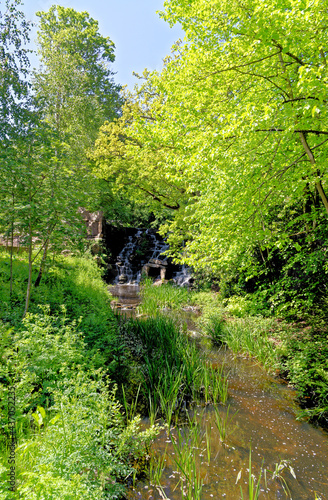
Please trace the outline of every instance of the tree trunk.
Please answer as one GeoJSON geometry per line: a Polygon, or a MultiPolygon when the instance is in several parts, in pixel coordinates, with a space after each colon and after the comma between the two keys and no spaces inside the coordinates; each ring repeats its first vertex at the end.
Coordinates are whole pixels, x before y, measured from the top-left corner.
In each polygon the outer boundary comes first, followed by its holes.
{"type": "MultiPolygon", "coordinates": [[[[302,144],[311,164],[315,166],[315,159],[313,154],[309,146],[305,136],[303,132],[299,132],[299,136],[302,144]]],[[[328,200],[320,180],[316,182],[315,181],[315,186],[328,213],[328,200]]]]}
{"type": "Polygon", "coordinates": [[[23,318],[25,317],[28,311],[29,304],[30,300],[31,289],[32,275],[32,224],[31,219],[30,217],[29,226],[29,250],[28,255],[29,259],[28,276],[28,281],[26,295],[25,308],[23,316],[23,318]]]}
{"type": "Polygon", "coordinates": [[[13,190],[12,195],[12,211],[11,230],[11,242],[10,261],[10,298],[11,298],[13,290],[13,252],[14,232],[14,218],[15,198],[15,194],[13,190]]]}
{"type": "Polygon", "coordinates": [[[37,288],[39,285],[41,281],[47,256],[48,245],[49,243],[49,238],[48,238],[45,244],[42,258],[39,269],[38,275],[34,284],[35,287],[37,288]]]}
{"type": "Polygon", "coordinates": [[[10,260],[10,298],[12,297],[13,287],[13,245],[14,235],[13,237],[14,229],[14,223],[12,220],[11,227],[11,241],[10,260]]]}

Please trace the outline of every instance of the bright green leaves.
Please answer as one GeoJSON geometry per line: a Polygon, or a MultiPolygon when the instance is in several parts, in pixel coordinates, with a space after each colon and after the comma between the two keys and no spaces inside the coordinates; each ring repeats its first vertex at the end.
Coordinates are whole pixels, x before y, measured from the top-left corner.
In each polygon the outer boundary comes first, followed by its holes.
{"type": "Polygon", "coordinates": [[[28,88],[28,84],[25,78],[27,74],[29,65],[28,56],[28,49],[24,46],[29,40],[29,25],[24,19],[23,13],[18,10],[20,4],[20,0],[6,0],[5,5],[0,6],[0,113],[0,141],[9,141],[13,138],[22,133],[22,129],[26,124],[28,117],[27,104],[28,88]]]}
{"type": "Polygon", "coordinates": [[[99,33],[98,22],[91,18],[87,12],[78,12],[73,9],[59,6],[52,6],[48,12],[38,12],[40,20],[38,34],[39,52],[44,68],[42,72],[36,75],[35,84],[38,96],[45,104],[44,111],[47,121],[61,134],[67,134],[69,142],[74,149],[76,155],[85,156],[85,151],[92,146],[99,128],[105,120],[111,120],[116,115],[120,105],[119,87],[114,84],[109,66],[114,59],[114,45],[109,37],[104,37],[99,33]]]}
{"type": "Polygon", "coordinates": [[[153,193],[159,186],[168,185],[181,209],[165,227],[175,256],[179,245],[184,240],[182,260],[195,266],[209,265],[213,268],[223,268],[238,260],[240,255],[259,245],[263,248],[286,247],[293,234],[305,231],[317,224],[319,199],[316,184],[324,183],[327,172],[327,148],[325,140],[328,129],[328,119],[325,103],[328,99],[325,48],[328,44],[323,0],[313,2],[281,0],[265,3],[261,1],[247,0],[241,5],[238,0],[196,0],[192,2],[173,0],[166,1],[164,18],[172,24],[180,21],[186,33],[186,42],[176,44],[172,57],[167,59],[161,73],[148,74],[145,83],[131,99],[129,119],[120,122],[121,132],[105,130],[98,143],[97,151],[99,164],[107,156],[106,169],[120,179],[120,185],[131,182],[135,190],[147,179],[147,190],[153,193]]]}

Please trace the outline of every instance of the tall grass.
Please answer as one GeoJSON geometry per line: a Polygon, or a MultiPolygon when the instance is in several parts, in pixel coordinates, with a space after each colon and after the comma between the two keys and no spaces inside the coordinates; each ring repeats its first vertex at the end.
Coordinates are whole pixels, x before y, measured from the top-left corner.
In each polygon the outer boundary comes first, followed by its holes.
{"type": "Polygon", "coordinates": [[[138,320],[121,320],[120,330],[125,344],[129,346],[133,362],[136,362],[139,370],[143,400],[152,419],[164,417],[169,425],[175,424],[181,413],[185,411],[193,401],[200,401],[204,399],[206,404],[211,403],[225,403],[227,399],[227,378],[221,369],[214,368],[203,359],[196,345],[177,327],[172,319],[161,316],[138,320]]]}
{"type": "MultiPolygon", "coordinates": [[[[248,496],[249,500],[258,500],[260,493],[261,482],[262,472],[262,467],[260,473],[260,474],[257,480],[257,482],[255,477],[252,473],[252,466],[251,449],[250,447],[249,458],[248,479],[248,496]]],[[[241,496],[242,500],[244,500],[243,492],[241,487],[240,485],[241,496]]],[[[237,482],[238,482],[241,476],[241,470],[238,475],[236,483],[237,482]]]]}
{"type": "Polygon", "coordinates": [[[231,318],[225,321],[219,316],[213,315],[209,320],[207,329],[207,333],[216,345],[225,344],[234,352],[247,354],[255,357],[267,368],[275,369],[279,367],[279,355],[274,344],[271,331],[273,323],[272,319],[256,317],[240,318],[231,318]]]}
{"type": "Polygon", "coordinates": [[[161,286],[153,286],[153,282],[151,279],[147,279],[142,283],[141,290],[142,302],[140,306],[141,312],[154,316],[163,309],[178,309],[188,304],[191,298],[191,294],[187,288],[175,286],[169,283],[162,284],[161,286]]]}
{"type": "Polygon", "coordinates": [[[172,320],[162,317],[157,317],[140,320],[122,320],[121,331],[124,341],[131,346],[131,354],[138,364],[142,383],[141,390],[150,413],[156,413],[166,417],[170,422],[174,413],[178,413],[191,400],[193,395],[197,390],[197,373],[199,372],[200,356],[182,332],[177,328],[172,320]]]}
{"type": "Polygon", "coordinates": [[[199,451],[204,435],[199,423],[194,414],[193,418],[189,418],[186,426],[182,428],[177,428],[176,433],[171,435],[171,440],[174,450],[174,454],[172,457],[180,476],[179,482],[181,491],[182,498],[189,500],[200,500],[203,484],[201,477],[199,463],[198,464],[199,451]]]}

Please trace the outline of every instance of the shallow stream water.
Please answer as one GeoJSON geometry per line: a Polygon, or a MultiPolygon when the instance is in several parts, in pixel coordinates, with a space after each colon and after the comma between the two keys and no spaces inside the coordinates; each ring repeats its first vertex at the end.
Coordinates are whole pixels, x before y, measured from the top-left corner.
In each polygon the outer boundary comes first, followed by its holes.
{"type": "MultiPolygon", "coordinates": [[[[212,405],[195,407],[189,413],[199,422],[199,434],[203,438],[196,451],[198,471],[203,483],[200,500],[224,498],[230,500],[237,500],[241,499],[240,486],[242,486],[244,498],[249,498],[248,493],[249,452],[251,447],[252,472],[258,480],[261,469],[266,470],[266,480],[262,472],[260,498],[271,500],[289,498],[296,500],[328,500],[328,434],[321,429],[297,420],[297,405],[294,391],[282,381],[268,374],[255,361],[238,357],[226,349],[212,348],[196,339],[207,361],[217,367],[222,367],[228,378],[228,387],[229,397],[226,405],[219,406],[219,412],[223,421],[227,412],[232,419],[227,428],[228,438],[222,444],[216,425],[215,411],[212,405]],[[280,477],[272,478],[274,472],[279,465],[286,465],[280,473],[280,477]],[[210,457],[209,464],[205,436],[206,428],[210,444],[210,457]],[[240,480],[236,483],[240,471],[240,480]]],[[[166,455],[165,466],[161,479],[162,490],[156,485],[141,482],[128,492],[128,500],[142,499],[146,500],[168,498],[172,500],[182,500],[180,475],[175,462],[175,450],[165,429],[163,430],[152,447],[159,459],[166,455]]],[[[182,432],[185,446],[191,446],[186,428],[182,432]]]]}

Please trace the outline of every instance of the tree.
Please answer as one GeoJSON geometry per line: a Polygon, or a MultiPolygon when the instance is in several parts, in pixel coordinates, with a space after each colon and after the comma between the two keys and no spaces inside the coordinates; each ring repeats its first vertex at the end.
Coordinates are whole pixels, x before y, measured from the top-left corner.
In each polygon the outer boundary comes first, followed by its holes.
{"type": "Polygon", "coordinates": [[[56,131],[65,136],[77,156],[84,157],[86,150],[92,146],[100,125],[106,120],[111,120],[118,114],[120,105],[119,86],[114,83],[110,63],[114,61],[114,43],[107,37],[103,37],[98,31],[98,22],[91,18],[87,12],[78,12],[73,9],[59,6],[52,6],[48,12],[40,12],[36,15],[40,17],[38,36],[39,54],[43,65],[40,72],[35,75],[35,88],[38,96],[44,105],[44,115],[46,120],[56,131]]]}
{"type": "Polygon", "coordinates": [[[20,0],[7,0],[4,9],[0,11],[0,162],[0,205],[1,221],[0,228],[2,235],[10,239],[11,244],[10,267],[10,293],[12,293],[12,283],[13,279],[12,272],[13,244],[16,219],[15,214],[15,207],[17,191],[19,187],[17,183],[17,159],[15,142],[24,135],[27,124],[31,119],[31,115],[29,103],[29,85],[26,78],[29,66],[28,51],[25,46],[29,39],[29,24],[24,18],[23,12],[19,11],[20,0]]]}
{"type": "Polygon", "coordinates": [[[28,83],[26,79],[29,67],[28,50],[24,45],[29,41],[29,24],[24,18],[23,13],[17,9],[21,4],[21,0],[6,0],[4,9],[1,8],[0,15],[0,136],[1,146],[18,135],[24,127],[27,112],[26,99],[28,95],[28,83]]]}
{"type": "MultiPolygon", "coordinates": [[[[140,152],[132,159],[136,165],[157,144],[162,145],[162,176],[168,184],[179,182],[183,185],[183,192],[177,202],[181,207],[171,224],[166,226],[171,242],[180,244],[187,238],[182,259],[195,267],[208,266],[222,270],[237,259],[243,260],[245,253],[256,246],[261,249],[293,243],[293,235],[303,232],[310,236],[328,211],[325,189],[328,150],[327,95],[327,12],[324,1],[278,0],[265,4],[260,1],[196,0],[192,2],[169,0],[165,2],[166,11],[162,15],[170,23],[180,22],[186,34],[185,43],[175,45],[172,57],[168,59],[161,73],[151,73],[146,84],[157,98],[150,105],[144,118],[140,112],[135,112],[120,137],[124,153],[122,158],[108,161],[109,168],[121,172],[127,181],[131,169],[126,168],[126,136],[131,137],[130,143],[140,143],[140,152]],[[280,223],[288,211],[288,222],[280,223]]],[[[138,184],[145,174],[142,170],[134,182],[138,184]]],[[[103,130],[109,135],[108,142],[115,137],[114,132],[103,130]]],[[[139,109],[144,110],[144,103],[136,96],[140,103],[139,109]]]]}
{"type": "Polygon", "coordinates": [[[164,17],[171,22],[180,21],[186,32],[186,42],[177,58],[171,61],[160,77],[168,103],[182,115],[184,127],[191,132],[197,123],[198,131],[193,133],[195,139],[199,141],[199,155],[194,164],[205,174],[204,181],[210,185],[195,206],[192,215],[196,220],[203,219],[204,226],[190,249],[199,259],[201,247],[215,261],[225,261],[229,254],[258,243],[264,247],[270,244],[281,244],[311,220],[314,227],[321,207],[328,212],[328,205],[324,185],[327,168],[327,77],[326,55],[327,39],[325,25],[327,18],[324,2],[278,1],[265,5],[261,2],[214,1],[206,2],[199,0],[190,5],[185,2],[166,2],[167,11],[164,17]],[[282,211],[294,207],[295,217],[289,221],[291,227],[277,232],[277,222],[269,215],[278,208],[282,211]],[[306,214],[300,214],[295,208],[301,204],[306,214]],[[304,39],[303,35],[306,30],[308,36],[304,39]]]}

